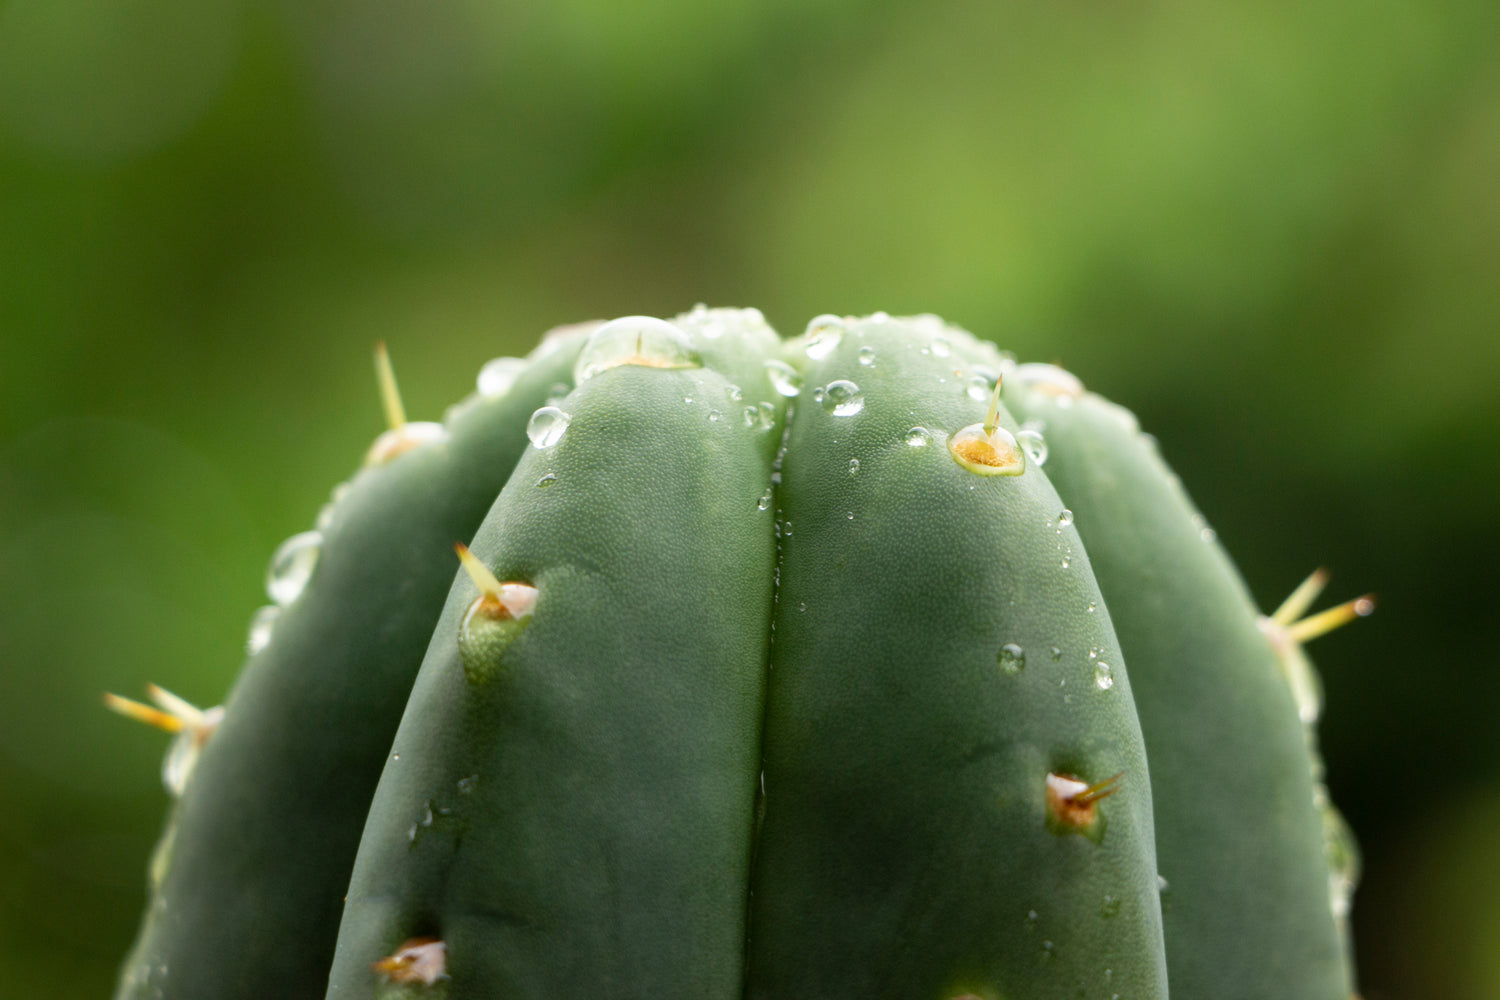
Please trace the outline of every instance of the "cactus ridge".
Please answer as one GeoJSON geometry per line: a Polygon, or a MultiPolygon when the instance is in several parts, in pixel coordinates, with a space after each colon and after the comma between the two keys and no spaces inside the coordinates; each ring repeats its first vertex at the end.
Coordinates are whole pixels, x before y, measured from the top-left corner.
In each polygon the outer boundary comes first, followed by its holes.
{"type": "Polygon", "coordinates": [[[1352,845],[1322,786],[1315,749],[1316,679],[1301,642],[1369,609],[1359,602],[1303,619],[1319,587],[1309,583],[1273,616],[1260,617],[1230,561],[1133,417],[1052,365],[1025,365],[936,317],[817,317],[803,336],[782,342],[757,311],[697,308],[668,322],[641,317],[563,329],[525,360],[494,361],[445,424],[408,424],[383,347],[377,362],[389,427],[314,535],[282,550],[270,589],[281,610],[258,616],[251,657],[219,717],[153,691],[160,709],[114,698],[112,708],[179,732],[178,801],[152,866],[153,897],[116,1000],[411,997],[928,998],[932,1000],[1176,996],[1344,1000],[1352,991],[1344,916],[1353,882],[1352,845]]]}

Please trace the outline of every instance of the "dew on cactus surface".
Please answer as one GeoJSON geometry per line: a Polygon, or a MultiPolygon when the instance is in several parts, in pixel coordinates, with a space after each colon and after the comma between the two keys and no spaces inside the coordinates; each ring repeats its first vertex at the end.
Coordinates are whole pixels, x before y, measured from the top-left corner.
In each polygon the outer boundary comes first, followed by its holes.
{"type": "Polygon", "coordinates": [[[1037,911],[1033,909],[1028,911],[1027,915],[1024,922],[1024,927],[1026,931],[1030,932],[1034,931],[1039,920],[1039,915],[1037,911]]]}
{"type": "Polygon", "coordinates": [[[738,385],[730,384],[725,387],[726,397],[733,402],[739,402],[743,400],[743,391],[738,385]]]}
{"type": "Polygon", "coordinates": [[[1101,690],[1110,690],[1114,684],[1112,669],[1109,664],[1101,660],[1094,665],[1094,683],[1101,690]]]}
{"type": "MultiPolygon", "coordinates": [[[[1119,913],[1121,906],[1120,898],[1107,894],[1102,897],[1100,908],[1100,915],[1105,918],[1111,918],[1115,916],[1119,913]]],[[[1108,976],[1108,970],[1106,970],[1106,979],[1108,976]]]]}
{"type": "Polygon", "coordinates": [[[477,391],[482,397],[493,398],[503,396],[509,391],[527,364],[525,360],[513,357],[499,357],[486,362],[480,369],[477,379],[477,391]]]}
{"type": "Polygon", "coordinates": [[[815,396],[826,411],[836,416],[851,416],[860,412],[864,405],[864,399],[861,391],[857,384],[848,380],[836,380],[829,383],[826,389],[819,389],[821,395],[815,396]]]}
{"type": "Polygon", "coordinates": [[[392,983],[417,983],[428,986],[449,978],[446,969],[446,945],[443,941],[432,938],[415,938],[403,942],[392,955],[382,958],[371,965],[373,970],[392,983]]]}
{"type": "Polygon", "coordinates": [[[965,393],[973,400],[982,401],[988,399],[991,394],[994,382],[981,375],[973,375],[966,383],[965,393]]]}
{"type": "Polygon", "coordinates": [[[461,665],[470,684],[483,685],[497,675],[505,651],[529,624],[535,607],[538,589],[525,583],[502,583],[463,543],[455,543],[454,547],[465,570],[481,593],[469,606],[460,624],[458,643],[461,665]]]}
{"type": "Polygon", "coordinates": [[[1335,919],[1342,921],[1348,917],[1354,892],[1358,884],[1361,860],[1357,843],[1341,813],[1328,800],[1326,791],[1320,784],[1321,800],[1318,806],[1322,820],[1325,854],[1330,870],[1329,883],[1330,908],[1335,919]]]}
{"type": "Polygon", "coordinates": [[[1119,790],[1124,771],[1096,783],[1089,784],[1073,775],[1048,772],[1045,781],[1046,825],[1050,832],[1059,835],[1078,833],[1097,843],[1102,842],[1106,820],[1100,808],[1101,801],[1119,790]]]}
{"type": "Polygon", "coordinates": [[[837,316],[825,315],[817,317],[809,323],[806,333],[807,341],[804,349],[807,356],[813,360],[824,360],[836,350],[844,335],[845,329],[843,320],[837,316]]]}
{"type": "Polygon", "coordinates": [[[1080,380],[1070,372],[1058,366],[1044,363],[1027,363],[1016,366],[1011,373],[1011,377],[1019,384],[1057,399],[1070,401],[1083,395],[1084,387],[1080,380]]]}
{"type": "Polygon", "coordinates": [[[176,735],[163,761],[162,776],[164,785],[173,796],[180,796],[186,787],[203,747],[222,721],[224,714],[223,706],[200,709],[176,695],[156,685],[147,685],[147,692],[155,707],[108,693],[104,696],[105,705],[115,712],[176,735]]]}
{"type": "Polygon", "coordinates": [[[527,427],[527,435],[533,446],[542,449],[553,447],[563,438],[571,420],[571,415],[557,407],[549,405],[540,408],[531,415],[527,427]]]}
{"type": "Polygon", "coordinates": [[[909,429],[904,436],[905,443],[910,446],[915,447],[924,447],[930,444],[932,439],[931,432],[924,427],[916,426],[909,429]]]}
{"type": "Polygon", "coordinates": [[[460,794],[471,794],[478,785],[479,779],[479,774],[474,774],[459,780],[456,785],[457,789],[460,794]]]}
{"type": "Polygon", "coordinates": [[[1016,433],[1015,439],[1025,451],[1029,459],[1040,467],[1045,464],[1049,454],[1048,446],[1042,434],[1034,429],[1023,428],[1016,433]]]}
{"type": "Polygon", "coordinates": [[[857,360],[860,365],[866,367],[870,367],[874,365],[876,361],[876,352],[874,348],[867,346],[862,346],[857,353],[857,360]]]}
{"type": "Polygon", "coordinates": [[[269,643],[273,635],[276,622],[282,612],[278,605],[269,605],[260,608],[252,615],[246,639],[246,648],[248,653],[253,655],[264,649],[269,643]]]}
{"type": "Polygon", "coordinates": [[[558,480],[557,474],[552,473],[547,473],[538,479],[536,486],[539,488],[546,488],[555,484],[558,480]]]}
{"type": "Polygon", "coordinates": [[[1071,510],[1064,508],[1058,515],[1056,521],[1056,529],[1058,533],[1074,524],[1074,515],[1071,510]]]}
{"type": "Polygon", "coordinates": [[[1025,656],[1023,647],[1015,643],[1006,643],[1001,647],[997,656],[998,664],[1005,673],[1012,675],[1018,674],[1025,668],[1025,656]]]}
{"type": "Polygon", "coordinates": [[[1052,660],[1056,662],[1060,660],[1062,655],[1062,650],[1057,646],[1051,646],[1050,651],[1052,660]]]}
{"type": "Polygon", "coordinates": [[[278,605],[284,607],[293,603],[300,597],[312,576],[320,555],[323,538],[322,532],[314,530],[297,534],[284,541],[273,555],[268,566],[265,583],[268,596],[278,605]]]}
{"type": "Polygon", "coordinates": [[[764,362],[764,367],[775,391],[785,397],[796,397],[800,392],[803,385],[803,378],[790,364],[773,359],[764,362]]]}
{"type": "Polygon", "coordinates": [[[860,466],[860,462],[858,458],[852,458],[849,460],[848,471],[850,475],[855,475],[859,472],[860,466]]]}
{"type": "Polygon", "coordinates": [[[773,498],[773,490],[767,489],[757,501],[757,509],[763,511],[767,510],[771,505],[773,498]]]}
{"type": "Polygon", "coordinates": [[[1006,430],[998,426],[998,413],[1000,390],[998,384],[993,393],[988,411],[983,423],[970,425],[956,432],[949,441],[948,448],[956,463],[970,472],[985,476],[1011,476],[1023,474],[1025,467],[1025,460],[1016,439],[1006,430]]]}
{"type": "Polygon", "coordinates": [[[580,353],[575,369],[575,380],[580,384],[604,371],[621,366],[637,366],[666,369],[685,369],[701,367],[701,360],[692,349],[689,337],[681,328],[665,320],[642,316],[628,316],[608,322],[594,331],[580,353]]]}

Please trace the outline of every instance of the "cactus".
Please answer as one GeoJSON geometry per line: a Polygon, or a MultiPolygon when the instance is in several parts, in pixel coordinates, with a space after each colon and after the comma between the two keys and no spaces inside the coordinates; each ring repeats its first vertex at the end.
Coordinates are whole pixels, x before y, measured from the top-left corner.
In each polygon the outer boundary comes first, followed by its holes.
{"type": "Polygon", "coordinates": [[[1258,614],[1230,561],[1132,416],[1054,366],[1025,364],[935,317],[816,318],[802,337],[782,343],[757,311],[696,308],[670,322],[634,317],[555,330],[527,360],[497,359],[443,425],[407,422],[383,348],[378,356],[389,427],[308,533],[291,538],[271,561],[271,605],[252,619],[249,660],[224,707],[202,711],[157,688],[153,707],[108,695],[112,708],[178,733],[163,773],[178,802],[151,865],[152,900],[117,994],[120,1000],[416,997],[889,998],[944,1000],[1083,997],[1345,999],[1352,989],[1345,918],[1355,876],[1353,844],[1322,788],[1313,732],[1320,697],[1302,642],[1373,607],[1368,597],[1304,619],[1324,579],[1317,573],[1271,617],[1258,614]]]}

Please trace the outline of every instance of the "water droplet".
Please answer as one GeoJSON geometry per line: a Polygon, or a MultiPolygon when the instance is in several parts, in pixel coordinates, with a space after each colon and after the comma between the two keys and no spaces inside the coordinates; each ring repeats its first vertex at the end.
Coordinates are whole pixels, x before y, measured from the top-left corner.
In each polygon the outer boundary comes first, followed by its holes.
{"type": "Polygon", "coordinates": [[[916,426],[909,429],[906,433],[904,439],[906,444],[913,447],[925,447],[931,443],[931,432],[924,427],[916,426]]]}
{"type": "Polygon", "coordinates": [[[251,655],[258,653],[268,645],[272,637],[276,621],[281,613],[281,608],[276,605],[268,605],[257,610],[251,618],[246,643],[247,652],[251,655]]]}
{"type": "Polygon", "coordinates": [[[1017,432],[1016,439],[1025,450],[1029,458],[1039,466],[1044,465],[1049,455],[1048,446],[1042,434],[1034,429],[1024,428],[1017,432]]]}
{"type": "Polygon", "coordinates": [[[711,422],[717,422],[721,420],[722,416],[719,410],[711,409],[708,412],[708,420],[711,422]]]}
{"type": "Polygon", "coordinates": [[[857,356],[858,363],[862,366],[867,367],[874,366],[876,359],[876,352],[874,348],[868,346],[864,346],[859,349],[857,356]]]}
{"type": "Polygon", "coordinates": [[[851,458],[849,461],[848,470],[850,475],[854,475],[857,474],[860,468],[860,462],[858,458],[851,458]]]}
{"type": "Polygon", "coordinates": [[[1158,873],[1157,880],[1157,886],[1159,895],[1164,896],[1170,892],[1170,885],[1167,879],[1158,873]]]}
{"type": "Polygon", "coordinates": [[[392,761],[400,761],[400,753],[392,753],[392,761]]]}
{"type": "Polygon", "coordinates": [[[665,369],[699,368],[701,364],[686,333],[674,324],[653,317],[627,316],[605,323],[592,334],[580,353],[575,370],[575,379],[580,384],[604,371],[621,366],[637,366],[665,369]]]}
{"type": "Polygon", "coordinates": [[[533,446],[542,449],[550,448],[558,443],[565,434],[572,416],[555,406],[544,406],[533,413],[528,421],[527,434],[533,446]]]}
{"type": "Polygon", "coordinates": [[[805,602],[799,602],[798,607],[799,614],[807,610],[807,606],[805,602]]]}
{"type": "Polygon", "coordinates": [[[743,391],[738,385],[730,384],[725,389],[726,396],[733,402],[740,402],[743,398],[743,391]]]}
{"type": "Polygon", "coordinates": [[[846,519],[851,520],[855,519],[855,515],[853,511],[846,512],[846,519]]]}
{"type": "Polygon", "coordinates": [[[1215,529],[1209,527],[1205,527],[1200,530],[1200,537],[1203,542],[1213,542],[1217,537],[1215,529]]]}
{"type": "Polygon", "coordinates": [[[1320,811],[1322,816],[1325,854],[1329,868],[1329,890],[1330,908],[1334,917],[1341,921],[1348,917],[1354,892],[1360,879],[1361,859],[1357,842],[1343,817],[1328,799],[1324,788],[1320,811]]]}
{"type": "Polygon", "coordinates": [[[1114,679],[1112,673],[1112,669],[1109,664],[1102,660],[1095,664],[1094,673],[1094,677],[1095,685],[1101,690],[1108,690],[1114,686],[1114,679]]]}
{"type": "Polygon", "coordinates": [[[1025,657],[1023,647],[1014,643],[1007,643],[1000,648],[997,658],[999,665],[1004,672],[1011,675],[1019,674],[1025,668],[1025,657]]]}
{"type": "Polygon", "coordinates": [[[976,375],[967,380],[965,393],[973,400],[984,402],[990,398],[993,390],[993,382],[980,375],[976,375]]]}
{"type": "Polygon", "coordinates": [[[1062,650],[1056,646],[1051,646],[1050,651],[1052,660],[1055,662],[1060,660],[1062,655],[1062,650]]]}
{"type": "Polygon", "coordinates": [[[1013,370],[1010,377],[1021,385],[1057,398],[1061,406],[1063,400],[1071,401],[1082,395],[1084,386],[1075,375],[1055,365],[1043,363],[1028,363],[1019,365],[1013,370]]]}
{"type": "Polygon", "coordinates": [[[768,488],[757,501],[757,509],[763,511],[768,509],[772,503],[773,495],[772,490],[768,488]]]}
{"type": "Polygon", "coordinates": [[[945,358],[951,356],[951,346],[946,338],[940,337],[934,337],[930,344],[932,354],[938,357],[945,358]]]}
{"type": "Polygon", "coordinates": [[[266,579],[266,589],[269,597],[278,605],[285,606],[295,602],[303,591],[311,578],[319,557],[323,538],[322,533],[314,530],[300,533],[289,538],[276,550],[268,567],[266,579]]]}
{"type": "Polygon", "coordinates": [[[1096,602],[1090,601],[1087,606],[1086,611],[1089,613],[1095,613],[1097,609],[1096,602]]]}
{"type": "Polygon", "coordinates": [[[1039,920],[1039,914],[1035,909],[1028,911],[1024,924],[1025,929],[1029,932],[1034,931],[1039,920]]]}
{"type": "Polygon", "coordinates": [[[1061,558],[1060,564],[1062,569],[1065,570],[1069,569],[1071,564],[1071,552],[1065,552],[1061,558]]]}
{"type": "Polygon", "coordinates": [[[557,405],[564,401],[571,391],[571,387],[567,383],[561,382],[557,382],[550,387],[546,401],[546,405],[557,405]]]}
{"type": "Polygon", "coordinates": [[[1074,516],[1072,510],[1064,508],[1059,514],[1056,523],[1056,529],[1059,534],[1064,529],[1073,525],[1074,521],[1074,516]]]}
{"type": "Polygon", "coordinates": [[[378,466],[383,465],[420,446],[444,440],[447,436],[447,431],[443,424],[432,422],[406,422],[400,426],[386,431],[379,435],[364,457],[364,466],[378,466]]]}
{"type": "Polygon", "coordinates": [[[803,385],[802,376],[790,365],[784,362],[772,359],[763,363],[771,383],[776,392],[785,397],[796,397],[800,392],[803,385]]]}
{"type": "Polygon", "coordinates": [[[793,533],[793,526],[790,520],[782,521],[782,532],[784,536],[790,537],[793,533]]]}
{"type": "Polygon", "coordinates": [[[850,416],[858,413],[863,409],[864,401],[860,388],[854,382],[846,380],[836,380],[829,383],[824,394],[820,399],[824,409],[836,416],[850,416]]]}
{"type": "MultiPolygon", "coordinates": [[[[1107,919],[1115,916],[1119,913],[1121,905],[1120,899],[1112,895],[1105,894],[1101,900],[1100,911],[1101,916],[1107,919]]],[[[1108,978],[1108,970],[1106,970],[1106,978],[1108,978]]]]}
{"type": "Polygon", "coordinates": [[[1011,476],[1023,474],[1025,468],[1025,460],[1016,439],[1006,429],[997,426],[987,433],[982,424],[975,423],[956,432],[948,442],[949,453],[959,465],[969,471],[984,476],[1011,476]]]}
{"type": "Polygon", "coordinates": [[[540,478],[535,485],[539,488],[546,488],[554,484],[558,481],[557,475],[553,473],[547,473],[540,478]]]}
{"type": "Polygon", "coordinates": [[[806,355],[813,360],[821,360],[827,358],[838,346],[842,339],[845,330],[844,321],[839,317],[829,314],[825,314],[814,318],[808,325],[805,335],[808,339],[805,348],[806,355]]]}
{"type": "Polygon", "coordinates": [[[776,409],[774,404],[768,401],[764,401],[758,404],[760,429],[762,431],[766,431],[771,429],[775,426],[776,414],[776,409]]]}
{"type": "Polygon", "coordinates": [[[1042,950],[1039,956],[1043,962],[1049,962],[1054,956],[1054,945],[1052,941],[1045,939],[1042,943],[1042,950]]]}
{"type": "Polygon", "coordinates": [[[527,362],[522,359],[513,357],[499,357],[486,362],[479,371],[477,382],[477,388],[480,395],[486,397],[497,397],[506,394],[526,367],[527,362]]]}
{"type": "Polygon", "coordinates": [[[471,794],[477,786],[479,781],[479,775],[475,774],[461,779],[457,783],[457,789],[460,794],[471,794]]]}

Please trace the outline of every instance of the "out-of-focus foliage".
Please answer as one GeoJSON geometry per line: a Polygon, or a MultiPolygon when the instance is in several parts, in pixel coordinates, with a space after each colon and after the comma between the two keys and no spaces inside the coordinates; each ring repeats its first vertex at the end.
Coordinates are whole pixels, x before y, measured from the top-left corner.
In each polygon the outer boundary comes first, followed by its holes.
{"type": "Polygon", "coordinates": [[[675,312],[697,301],[760,306],[787,333],[817,312],[936,311],[1033,359],[1061,359],[1093,386],[1137,408],[1270,607],[1319,561],[1336,570],[1334,597],[1378,589],[1380,614],[1315,646],[1329,696],[1323,731],[1330,783],[1366,850],[1355,920],[1366,997],[1500,997],[1500,881],[1493,848],[1500,770],[1492,567],[1500,549],[1495,499],[1500,426],[1500,7],[1489,0],[1023,2],[880,0],[504,3],[491,0],[0,0],[0,792],[0,962],[7,996],[94,997],[106,992],[142,906],[145,861],[165,807],[155,768],[164,740],[100,710],[98,692],[158,682],[204,704],[220,699],[237,668],[263,565],[279,538],[302,529],[381,426],[367,355],[375,338],[390,341],[413,416],[436,419],[489,356],[524,351],[548,325],[593,316],[675,312]]]}

